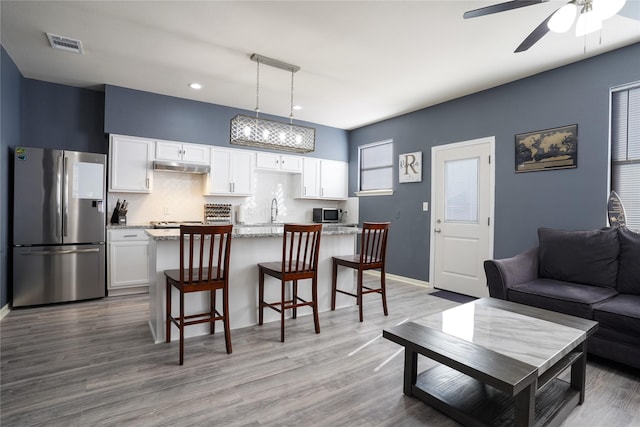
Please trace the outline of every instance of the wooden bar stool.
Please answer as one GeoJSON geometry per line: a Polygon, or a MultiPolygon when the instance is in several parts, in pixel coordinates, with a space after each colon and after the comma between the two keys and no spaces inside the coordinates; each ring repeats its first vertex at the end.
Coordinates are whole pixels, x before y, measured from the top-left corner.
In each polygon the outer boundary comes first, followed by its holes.
{"type": "Polygon", "coordinates": [[[317,299],[317,276],[318,256],[321,234],[322,224],[307,225],[285,224],[283,240],[282,261],[276,262],[258,263],[259,271],[259,325],[263,325],[263,309],[267,307],[279,312],[281,316],[281,342],[284,342],[284,333],[285,311],[291,309],[293,318],[297,318],[297,307],[312,306],[316,333],[320,333],[317,299]],[[281,297],[278,302],[264,302],[264,278],[265,274],[281,280],[281,297]],[[311,301],[306,301],[298,296],[298,280],[312,279],[311,301]],[[287,300],[285,294],[286,285],[287,281],[293,281],[291,299],[287,300]]]}
{"type": "Polygon", "coordinates": [[[233,225],[195,226],[182,226],[180,228],[180,268],[175,270],[165,270],[166,282],[166,343],[171,342],[171,322],[179,328],[180,334],[180,345],[179,364],[183,366],[184,344],[184,330],[185,326],[209,322],[211,335],[215,333],[215,321],[223,321],[227,354],[232,352],[228,313],[229,309],[228,290],[229,283],[228,278],[231,241],[231,236],[233,225]],[[184,314],[184,297],[186,293],[209,291],[210,296],[209,300],[210,308],[208,312],[189,315],[184,314]],[[180,316],[176,318],[171,315],[171,294],[172,286],[178,290],[180,295],[180,316]],[[215,308],[216,302],[216,294],[218,290],[222,290],[222,314],[215,308]],[[188,251],[185,257],[186,246],[188,251]]]}
{"type": "Polygon", "coordinates": [[[355,297],[359,306],[359,321],[363,322],[363,309],[362,298],[363,294],[374,293],[381,293],[384,315],[388,315],[386,297],[385,264],[387,240],[390,222],[380,223],[365,222],[363,226],[360,244],[360,254],[332,257],[332,294],[331,309],[335,310],[337,292],[355,297]],[[339,265],[357,270],[357,294],[337,289],[337,273],[338,265],[339,265]],[[373,269],[381,269],[380,288],[371,288],[363,285],[363,271],[373,269]]]}

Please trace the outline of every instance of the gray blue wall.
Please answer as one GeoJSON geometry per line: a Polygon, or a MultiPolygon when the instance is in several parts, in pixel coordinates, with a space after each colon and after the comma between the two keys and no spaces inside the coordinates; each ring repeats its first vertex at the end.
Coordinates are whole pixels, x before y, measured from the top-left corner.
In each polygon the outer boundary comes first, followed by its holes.
{"type": "Polygon", "coordinates": [[[11,237],[9,226],[10,187],[11,167],[11,147],[19,144],[20,140],[21,120],[21,99],[22,77],[14,62],[0,45],[0,153],[0,203],[1,207],[0,216],[0,307],[4,307],[11,300],[10,287],[10,278],[9,257],[11,237]]]}
{"type": "MultiPolygon", "coordinates": [[[[247,148],[230,145],[230,121],[237,113],[253,116],[255,112],[211,104],[108,85],[105,88],[105,132],[128,135],[238,148],[247,148]]],[[[348,132],[344,130],[300,121],[295,122],[299,124],[316,128],[316,150],[307,156],[348,161],[348,132]]],[[[260,116],[282,121],[287,119],[263,114],[260,116]]]]}
{"type": "MultiPolygon", "coordinates": [[[[606,225],[606,207],[609,160],[608,148],[609,110],[609,88],[640,80],[640,43],[628,47],[508,84],[395,118],[350,131],[350,195],[357,189],[357,146],[390,138],[395,141],[395,155],[415,151],[423,151],[423,181],[419,183],[399,184],[395,178],[394,196],[360,197],[360,221],[392,220],[392,230],[390,235],[388,269],[390,273],[427,281],[429,276],[429,236],[430,212],[421,212],[421,202],[430,200],[431,147],[488,136],[496,136],[496,152],[495,258],[507,257],[537,244],[537,228],[542,226],[563,229],[593,229],[606,225]],[[514,135],[522,133],[578,123],[578,168],[515,174],[514,169],[514,135]]],[[[398,177],[396,160],[394,177],[398,177]]]]}

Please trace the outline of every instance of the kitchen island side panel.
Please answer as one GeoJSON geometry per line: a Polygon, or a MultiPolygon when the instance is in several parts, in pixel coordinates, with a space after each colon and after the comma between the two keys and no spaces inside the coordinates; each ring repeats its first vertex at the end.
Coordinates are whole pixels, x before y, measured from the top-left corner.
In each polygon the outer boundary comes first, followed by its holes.
{"type": "MultiPolygon", "coordinates": [[[[229,284],[229,316],[231,329],[237,329],[258,324],[258,263],[277,260],[282,251],[282,237],[236,237],[232,239],[229,284]]],[[[166,298],[164,270],[179,268],[179,240],[157,240],[150,237],[149,254],[149,263],[151,283],[149,287],[150,317],[149,321],[152,335],[156,343],[165,341],[166,298]]],[[[318,267],[318,304],[320,313],[330,310],[331,302],[331,292],[332,256],[354,254],[357,234],[322,234],[318,267]]],[[[208,294],[204,292],[185,294],[185,314],[192,314],[208,310],[208,294]]],[[[356,283],[353,269],[338,268],[338,282],[341,289],[356,293],[356,283]]],[[[265,300],[278,300],[280,296],[280,286],[278,280],[265,275],[265,300]]],[[[206,323],[185,328],[185,337],[190,337],[209,334],[209,328],[206,323]]],[[[300,281],[298,287],[300,296],[305,299],[310,298],[311,288],[311,280],[300,281]]],[[[336,308],[355,305],[355,298],[338,294],[336,308]]],[[[264,323],[280,320],[279,314],[272,310],[264,310],[264,323]]],[[[174,315],[179,312],[179,296],[176,289],[172,289],[173,295],[172,301],[174,315]]],[[[310,307],[298,308],[298,316],[310,315],[312,311],[310,307]]],[[[172,340],[176,340],[180,337],[177,327],[173,326],[172,340]]],[[[218,297],[217,302],[220,311],[222,298],[218,297]]],[[[224,333],[221,324],[216,333],[224,333]]],[[[322,313],[319,321],[322,328],[322,313]]]]}

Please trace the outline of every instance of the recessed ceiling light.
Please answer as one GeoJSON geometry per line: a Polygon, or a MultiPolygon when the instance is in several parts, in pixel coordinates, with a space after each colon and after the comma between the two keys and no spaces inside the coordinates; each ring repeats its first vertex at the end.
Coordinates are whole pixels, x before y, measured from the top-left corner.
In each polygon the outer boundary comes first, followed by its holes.
{"type": "Polygon", "coordinates": [[[187,85],[191,88],[197,90],[199,90],[203,88],[203,85],[199,83],[195,82],[194,82],[187,85]]]}
{"type": "Polygon", "coordinates": [[[299,105],[294,105],[293,108],[295,110],[301,110],[303,107],[299,105]]]}

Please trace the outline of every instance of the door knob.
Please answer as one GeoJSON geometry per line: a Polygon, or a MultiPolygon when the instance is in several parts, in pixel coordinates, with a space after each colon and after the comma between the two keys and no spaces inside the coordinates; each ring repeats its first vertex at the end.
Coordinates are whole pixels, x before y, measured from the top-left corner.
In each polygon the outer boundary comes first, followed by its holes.
{"type": "Polygon", "coordinates": [[[436,228],[434,231],[437,233],[440,233],[441,231],[441,229],[440,228],[436,228]]]}

